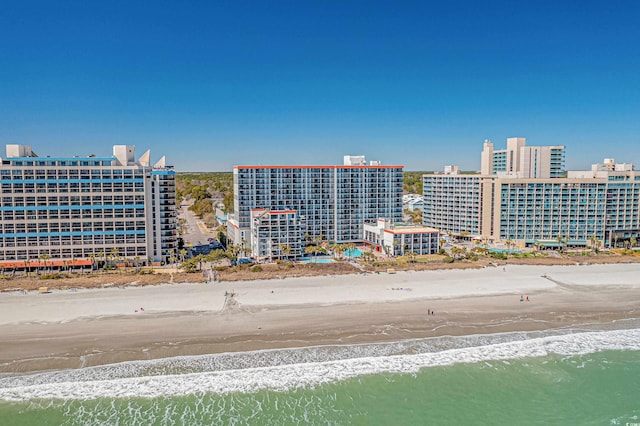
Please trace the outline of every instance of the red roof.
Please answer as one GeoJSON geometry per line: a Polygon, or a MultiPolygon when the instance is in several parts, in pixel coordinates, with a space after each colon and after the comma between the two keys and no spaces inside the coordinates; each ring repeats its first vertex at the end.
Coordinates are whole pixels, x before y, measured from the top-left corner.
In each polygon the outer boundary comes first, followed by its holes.
{"type": "Polygon", "coordinates": [[[5,268],[24,268],[28,267],[32,268],[43,267],[77,266],[90,266],[93,262],[89,259],[62,260],[54,259],[56,260],[35,260],[29,261],[27,265],[27,261],[0,261],[0,267],[5,268]]]}
{"type": "Polygon", "coordinates": [[[321,169],[325,168],[332,169],[365,169],[388,168],[404,168],[404,166],[398,165],[380,165],[376,166],[368,165],[359,166],[331,165],[299,165],[295,166],[279,165],[264,166],[252,165],[236,165],[233,169],[239,169],[243,168],[248,169],[281,169],[285,168],[296,169],[321,169]]]}

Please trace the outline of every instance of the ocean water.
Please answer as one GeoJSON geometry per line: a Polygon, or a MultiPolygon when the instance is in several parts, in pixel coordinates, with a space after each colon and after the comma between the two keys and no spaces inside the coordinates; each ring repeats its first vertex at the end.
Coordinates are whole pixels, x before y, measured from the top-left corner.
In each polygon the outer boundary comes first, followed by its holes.
{"type": "Polygon", "coordinates": [[[542,331],[409,340],[390,343],[318,347],[185,357],[123,363],[89,368],[0,377],[0,425],[127,425],[131,424],[184,425],[292,425],[299,424],[412,425],[417,424],[454,425],[466,424],[509,425],[617,425],[640,424],[640,320],[628,320],[613,323],[542,331]]]}

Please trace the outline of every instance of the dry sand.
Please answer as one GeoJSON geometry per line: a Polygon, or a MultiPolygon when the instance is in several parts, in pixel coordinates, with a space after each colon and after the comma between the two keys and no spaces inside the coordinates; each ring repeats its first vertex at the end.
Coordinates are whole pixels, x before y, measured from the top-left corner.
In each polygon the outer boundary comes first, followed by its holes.
{"type": "Polygon", "coordinates": [[[640,310],[640,264],[544,266],[512,265],[471,270],[448,270],[311,277],[209,284],[171,284],[146,287],[64,290],[43,294],[32,292],[0,293],[0,372],[17,372],[59,368],[73,368],[129,360],[183,355],[311,345],[358,343],[435,336],[541,329],[638,317],[640,310]],[[520,301],[520,296],[529,297],[529,301],[520,301]],[[427,315],[427,310],[434,310],[436,315],[427,315]]]}

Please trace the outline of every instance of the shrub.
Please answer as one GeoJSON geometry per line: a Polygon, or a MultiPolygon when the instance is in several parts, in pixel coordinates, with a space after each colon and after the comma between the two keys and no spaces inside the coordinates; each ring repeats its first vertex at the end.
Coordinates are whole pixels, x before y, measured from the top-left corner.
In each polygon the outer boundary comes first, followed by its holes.
{"type": "Polygon", "coordinates": [[[263,270],[261,266],[260,265],[256,265],[250,268],[251,273],[252,272],[262,272],[263,270]]]}
{"type": "Polygon", "coordinates": [[[48,274],[43,274],[39,276],[39,279],[42,280],[54,279],[69,278],[69,274],[57,273],[50,273],[48,274]]]}
{"type": "Polygon", "coordinates": [[[506,260],[507,258],[507,254],[505,253],[496,252],[492,252],[491,251],[490,256],[496,259],[506,260]]]}

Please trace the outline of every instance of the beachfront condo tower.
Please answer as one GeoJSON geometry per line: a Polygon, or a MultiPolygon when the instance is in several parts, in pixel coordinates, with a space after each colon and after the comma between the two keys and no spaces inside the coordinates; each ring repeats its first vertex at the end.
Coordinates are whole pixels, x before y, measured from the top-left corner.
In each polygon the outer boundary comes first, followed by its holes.
{"type": "Polygon", "coordinates": [[[104,258],[135,259],[141,262],[165,260],[176,248],[175,172],[172,167],[166,166],[164,156],[152,166],[149,150],[136,160],[133,146],[114,145],[112,156],[99,157],[94,155],[62,157],[40,157],[27,145],[7,145],[5,157],[0,160],[0,184],[2,192],[0,199],[0,262],[36,262],[40,259],[63,260],[70,266],[75,261],[104,258]]]}
{"type": "MultiPolygon", "coordinates": [[[[375,222],[382,217],[395,223],[402,220],[402,166],[389,166],[374,162],[366,163],[363,156],[345,156],[343,165],[321,166],[235,166],[233,170],[234,194],[234,213],[229,216],[227,223],[229,238],[233,243],[247,248],[260,246],[264,254],[264,243],[257,245],[251,242],[251,225],[259,223],[252,219],[252,209],[266,209],[273,216],[278,210],[294,212],[304,230],[295,225],[296,232],[301,232],[304,241],[322,241],[334,243],[358,243],[363,241],[363,226],[365,222],[375,222]]],[[[275,248],[280,246],[280,239],[276,239],[271,246],[275,248]]]]}
{"type": "Polygon", "coordinates": [[[616,164],[613,159],[605,159],[604,164],[594,164],[589,171],[564,171],[564,147],[559,146],[526,148],[524,138],[509,138],[507,150],[494,151],[492,142],[485,142],[482,154],[482,166],[480,174],[461,174],[455,169],[447,168],[448,172],[423,176],[423,193],[424,201],[423,224],[455,236],[486,241],[509,241],[521,246],[559,247],[618,246],[640,237],[640,173],[634,171],[633,164],[627,163],[616,164]]]}
{"type": "Polygon", "coordinates": [[[493,142],[486,140],[484,144],[481,156],[481,175],[497,175],[501,177],[526,178],[559,178],[565,176],[565,146],[526,146],[526,138],[520,137],[507,138],[507,149],[495,150],[493,142]]]}

